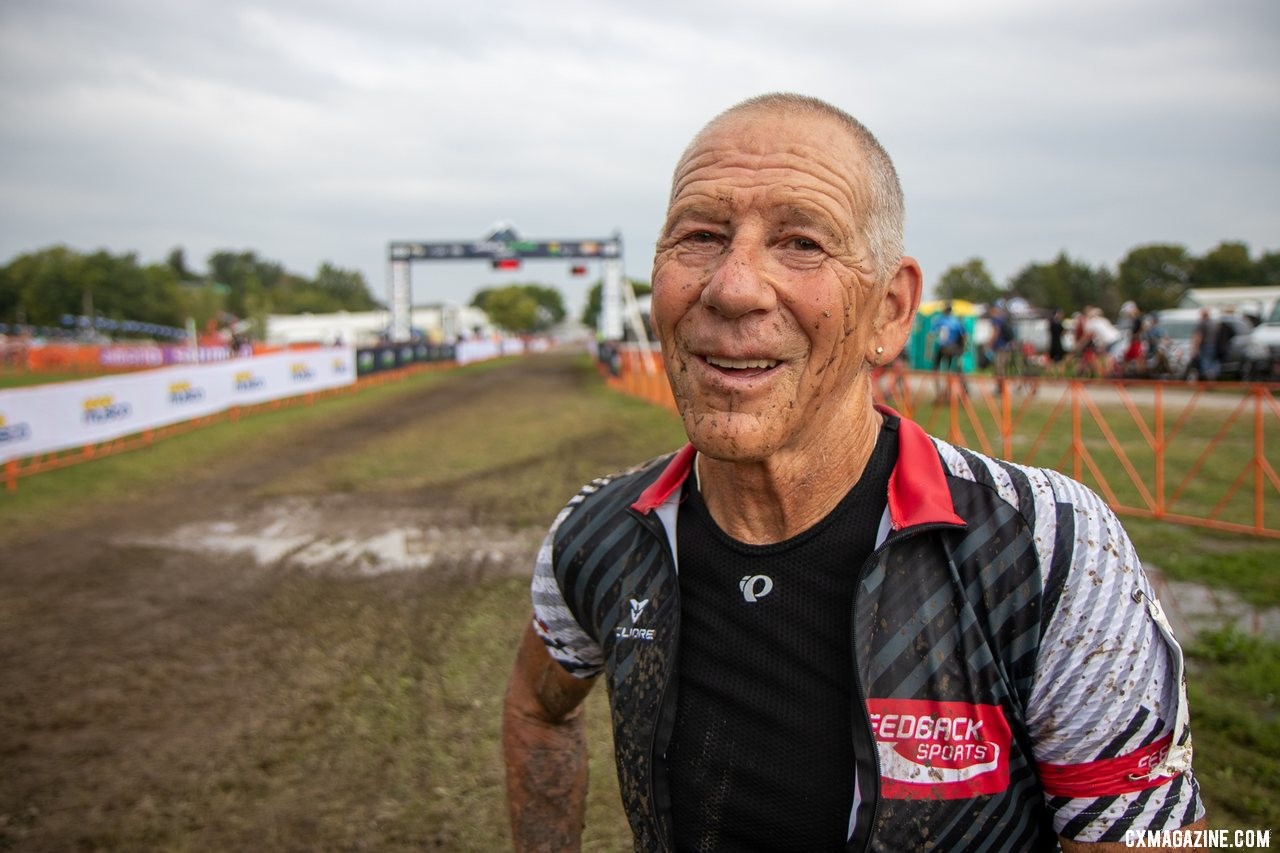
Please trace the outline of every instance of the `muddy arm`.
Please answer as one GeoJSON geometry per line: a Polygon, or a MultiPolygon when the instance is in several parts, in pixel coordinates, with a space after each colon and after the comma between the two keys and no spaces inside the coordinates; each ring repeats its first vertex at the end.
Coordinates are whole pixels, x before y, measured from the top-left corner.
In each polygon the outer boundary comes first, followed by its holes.
{"type": "Polygon", "coordinates": [[[504,700],[503,745],[506,768],[507,799],[515,851],[578,851],[585,814],[585,798],[587,787],[587,760],[581,703],[596,680],[571,677],[549,654],[530,623],[522,638],[504,700]]]}

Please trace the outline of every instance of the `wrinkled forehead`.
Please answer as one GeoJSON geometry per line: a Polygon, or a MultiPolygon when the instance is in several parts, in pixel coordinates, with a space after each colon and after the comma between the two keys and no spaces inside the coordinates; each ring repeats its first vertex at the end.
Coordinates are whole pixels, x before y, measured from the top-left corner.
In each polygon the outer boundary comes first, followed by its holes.
{"type": "Polygon", "coordinates": [[[674,202],[688,186],[713,175],[750,172],[760,176],[773,175],[779,181],[785,180],[788,172],[804,174],[829,185],[848,197],[856,210],[865,210],[865,155],[851,131],[834,118],[819,114],[763,108],[720,116],[700,131],[684,152],[674,172],[669,204],[674,202]]]}

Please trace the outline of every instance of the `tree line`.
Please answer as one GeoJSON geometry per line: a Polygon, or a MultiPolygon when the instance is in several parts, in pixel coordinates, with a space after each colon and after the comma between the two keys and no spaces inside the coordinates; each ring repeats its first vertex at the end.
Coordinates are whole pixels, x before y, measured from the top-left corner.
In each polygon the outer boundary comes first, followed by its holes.
{"type": "MultiPolygon", "coordinates": [[[[174,248],[164,262],[142,263],[136,253],[79,252],[64,245],[19,255],[0,268],[0,324],[63,327],[64,318],[86,316],[180,328],[192,317],[200,328],[249,318],[261,329],[267,315],[372,310],[383,307],[370,293],[363,274],[324,262],[310,279],[252,251],[219,250],[209,254],[203,274],[190,269],[183,248],[174,248]]],[[[1094,304],[1113,316],[1128,299],[1147,312],[1176,306],[1189,288],[1225,286],[1280,286],[1280,252],[1272,251],[1253,257],[1246,243],[1225,240],[1202,256],[1193,255],[1183,245],[1158,243],[1135,247],[1113,269],[1074,260],[1064,251],[1051,261],[1029,263],[1000,286],[978,256],[946,269],[935,286],[936,297],[986,303],[1019,295],[1035,306],[1060,308],[1072,312],[1094,304]]],[[[566,317],[562,296],[554,287],[531,283],[479,290],[470,303],[486,311],[495,325],[513,332],[543,332],[566,317]]],[[[600,309],[600,282],[589,290],[583,321],[594,328],[600,309]]],[[[637,296],[649,291],[648,283],[632,281],[637,296]]]]}
{"type": "Polygon", "coordinates": [[[476,292],[470,304],[484,311],[494,325],[515,333],[533,333],[544,332],[562,321],[567,314],[561,293],[555,288],[535,283],[513,284],[501,287],[482,289],[476,292]]]}
{"type": "Polygon", "coordinates": [[[183,248],[174,248],[163,263],[142,263],[135,252],[116,255],[104,250],[86,254],[65,246],[55,246],[17,256],[0,269],[0,323],[50,327],[66,326],[65,317],[87,317],[181,327],[192,317],[199,328],[247,319],[262,324],[268,314],[372,310],[381,306],[370,293],[362,274],[322,262],[312,279],[287,271],[282,264],[261,258],[253,251],[220,250],[209,254],[204,274],[189,268],[183,248]]]}
{"type": "Polygon", "coordinates": [[[1266,252],[1254,258],[1245,242],[1225,241],[1199,257],[1177,244],[1148,244],[1131,249],[1113,271],[1107,266],[1092,267],[1069,257],[1064,251],[1049,263],[1029,263],[1000,286],[996,283],[980,257],[949,267],[940,278],[934,293],[940,298],[986,303],[1018,296],[1039,307],[1061,308],[1070,313],[1092,304],[1113,317],[1125,301],[1133,300],[1144,312],[1176,307],[1187,289],[1202,287],[1280,286],[1280,252],[1266,252]]]}

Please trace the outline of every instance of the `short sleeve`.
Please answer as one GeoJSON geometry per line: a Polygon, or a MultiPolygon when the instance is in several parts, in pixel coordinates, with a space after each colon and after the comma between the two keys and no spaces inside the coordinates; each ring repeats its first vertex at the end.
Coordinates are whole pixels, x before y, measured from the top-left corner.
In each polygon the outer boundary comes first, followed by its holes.
{"type": "Polygon", "coordinates": [[[1083,842],[1120,841],[1127,830],[1178,829],[1204,815],[1197,783],[1191,771],[1191,747],[1182,654],[1128,537],[1112,511],[1090,490],[1065,478],[1054,484],[1065,489],[1075,535],[1062,566],[1061,590],[1041,642],[1035,683],[1026,715],[1037,766],[1057,834],[1083,842]]]}
{"type": "Polygon", "coordinates": [[[546,645],[551,656],[575,677],[588,678],[598,674],[603,666],[603,654],[597,642],[580,626],[567,604],[554,572],[554,542],[557,529],[572,510],[571,506],[565,508],[556,519],[538,551],[531,587],[535,630],[546,645]]]}

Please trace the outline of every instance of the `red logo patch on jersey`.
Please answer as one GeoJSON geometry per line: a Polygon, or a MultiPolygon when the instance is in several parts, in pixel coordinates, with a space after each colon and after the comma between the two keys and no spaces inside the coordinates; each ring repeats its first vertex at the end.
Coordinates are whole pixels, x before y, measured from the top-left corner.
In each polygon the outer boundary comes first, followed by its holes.
{"type": "Polygon", "coordinates": [[[881,765],[881,795],[893,799],[954,799],[997,793],[1007,788],[1009,779],[1008,755],[1011,742],[1011,731],[1000,706],[916,699],[869,699],[867,705],[881,765]]]}

